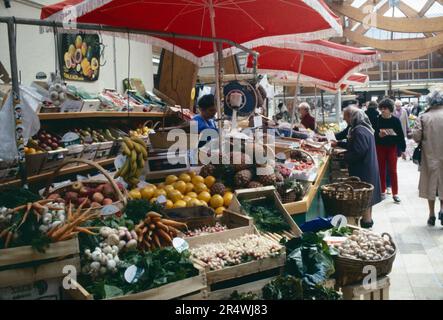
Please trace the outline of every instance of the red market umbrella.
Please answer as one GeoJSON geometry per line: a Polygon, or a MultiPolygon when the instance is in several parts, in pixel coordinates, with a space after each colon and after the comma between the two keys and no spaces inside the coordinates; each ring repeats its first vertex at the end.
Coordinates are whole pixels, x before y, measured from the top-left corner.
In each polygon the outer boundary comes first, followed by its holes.
{"type": "Polygon", "coordinates": [[[356,74],[353,74],[344,81],[345,84],[350,85],[354,85],[361,86],[365,85],[369,83],[369,76],[364,74],[358,73],[354,73],[356,74]]]}
{"type": "MultiPolygon", "coordinates": [[[[327,6],[323,0],[161,0],[127,1],[119,0],[68,0],[42,8],[41,19],[63,22],[68,13],[75,14],[77,23],[90,23],[123,28],[165,32],[199,36],[225,38],[250,48],[257,46],[327,38],[333,36],[341,35],[342,31],[339,19],[327,6]]],[[[201,63],[213,59],[214,48],[212,43],[196,40],[189,40],[170,37],[149,37],[149,42],[174,52],[196,63],[201,63]]],[[[236,49],[223,45],[225,55],[237,53],[236,49]]],[[[143,40],[148,37],[134,35],[133,37],[143,40]]]]}
{"type": "MultiPolygon", "coordinates": [[[[346,82],[351,75],[363,68],[372,66],[377,61],[378,56],[376,51],[364,50],[357,48],[342,45],[322,40],[299,43],[294,43],[281,47],[264,46],[253,48],[253,50],[259,53],[257,67],[259,71],[267,73],[285,72],[291,75],[296,75],[300,72],[300,82],[307,82],[337,89],[341,85],[346,82]]],[[[253,64],[253,58],[249,55],[247,67],[252,68],[253,64]]],[[[348,81],[357,81],[362,80],[360,76],[355,76],[348,81]]]]}

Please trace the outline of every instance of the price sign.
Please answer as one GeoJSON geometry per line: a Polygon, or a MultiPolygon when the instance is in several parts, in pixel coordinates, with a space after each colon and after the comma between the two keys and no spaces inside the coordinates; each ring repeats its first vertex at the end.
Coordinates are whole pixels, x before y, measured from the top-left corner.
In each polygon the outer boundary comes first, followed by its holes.
{"type": "Polygon", "coordinates": [[[107,205],[102,208],[101,211],[101,215],[104,217],[106,217],[118,214],[120,211],[120,209],[114,205],[110,204],[112,205],[107,205]]]}
{"type": "Polygon", "coordinates": [[[114,161],[114,165],[116,169],[117,170],[119,170],[122,166],[123,168],[123,166],[126,161],[126,156],[122,155],[118,155],[115,159],[114,161]]]}
{"type": "Polygon", "coordinates": [[[80,144],[80,137],[77,133],[73,132],[68,132],[62,137],[62,141],[65,147],[77,144],[80,144]]]}
{"type": "Polygon", "coordinates": [[[189,245],[184,239],[177,237],[173,239],[172,243],[174,248],[180,253],[184,251],[189,249],[189,245]]]}
{"type": "Polygon", "coordinates": [[[165,196],[164,195],[160,195],[157,199],[156,202],[160,204],[162,204],[166,203],[167,200],[165,196]]]}

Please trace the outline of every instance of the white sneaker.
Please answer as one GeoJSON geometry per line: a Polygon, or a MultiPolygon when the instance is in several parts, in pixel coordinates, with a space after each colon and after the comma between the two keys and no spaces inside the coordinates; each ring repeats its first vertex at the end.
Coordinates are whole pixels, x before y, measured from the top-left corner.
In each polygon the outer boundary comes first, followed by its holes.
{"type": "Polygon", "coordinates": [[[391,188],[388,187],[386,190],[386,194],[390,195],[391,193],[392,195],[392,191],[391,188]]]}

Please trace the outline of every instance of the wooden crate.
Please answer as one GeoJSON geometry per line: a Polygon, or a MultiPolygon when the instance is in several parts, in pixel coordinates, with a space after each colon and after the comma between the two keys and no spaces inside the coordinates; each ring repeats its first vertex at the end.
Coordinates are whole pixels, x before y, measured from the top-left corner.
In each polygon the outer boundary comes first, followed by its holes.
{"type": "Polygon", "coordinates": [[[64,277],[63,268],[67,265],[71,265],[80,271],[79,246],[78,239],[74,238],[69,240],[50,244],[49,248],[43,253],[38,252],[30,246],[25,246],[0,250],[0,287],[30,283],[35,281],[49,279],[64,277]]]}
{"type": "Polygon", "coordinates": [[[375,288],[366,288],[361,284],[357,284],[345,286],[340,288],[336,286],[336,290],[342,292],[344,300],[389,300],[390,278],[387,276],[376,280],[378,281],[375,284],[375,288]]]}
{"type": "Polygon", "coordinates": [[[244,199],[249,200],[257,200],[269,197],[273,198],[274,203],[276,208],[280,211],[290,227],[291,232],[295,235],[299,236],[303,233],[298,226],[292,218],[289,213],[281,202],[275,189],[272,185],[267,187],[263,187],[251,189],[242,189],[236,191],[229,207],[229,210],[240,213],[246,215],[246,214],[242,208],[239,201],[244,199]]]}
{"type": "MultiPolygon", "coordinates": [[[[196,264],[200,264],[204,267],[208,285],[208,289],[211,290],[211,286],[222,282],[255,274],[270,270],[275,270],[282,271],[286,261],[286,254],[284,246],[282,246],[281,253],[278,257],[272,257],[260,260],[256,260],[233,266],[226,267],[220,270],[211,270],[202,262],[198,260],[194,260],[196,264]]],[[[216,233],[207,235],[203,237],[189,238],[187,239],[190,249],[195,248],[210,243],[215,243],[226,242],[231,239],[235,239],[247,234],[259,234],[258,230],[252,225],[229,230],[222,233],[216,233]]],[[[270,239],[275,240],[273,238],[267,237],[270,239]]]]}
{"type": "MultiPolygon", "coordinates": [[[[167,300],[174,299],[193,294],[195,294],[206,288],[206,279],[204,271],[200,268],[200,273],[196,276],[167,284],[157,288],[155,288],[141,292],[118,297],[112,298],[106,300],[167,300]]],[[[71,282],[77,289],[73,289],[65,290],[66,295],[75,300],[94,300],[93,296],[88,291],[75,281],[71,280],[71,282]]]]}

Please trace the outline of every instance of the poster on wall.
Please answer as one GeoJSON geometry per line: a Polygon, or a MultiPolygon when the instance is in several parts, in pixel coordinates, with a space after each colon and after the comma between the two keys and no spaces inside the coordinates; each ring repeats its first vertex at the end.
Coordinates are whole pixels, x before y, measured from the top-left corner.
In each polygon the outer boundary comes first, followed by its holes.
{"type": "Polygon", "coordinates": [[[62,68],[62,75],[65,80],[75,81],[92,82],[98,80],[100,68],[100,39],[98,34],[82,34],[84,33],[75,34],[66,33],[61,35],[60,48],[59,47],[61,58],[62,68]]]}

